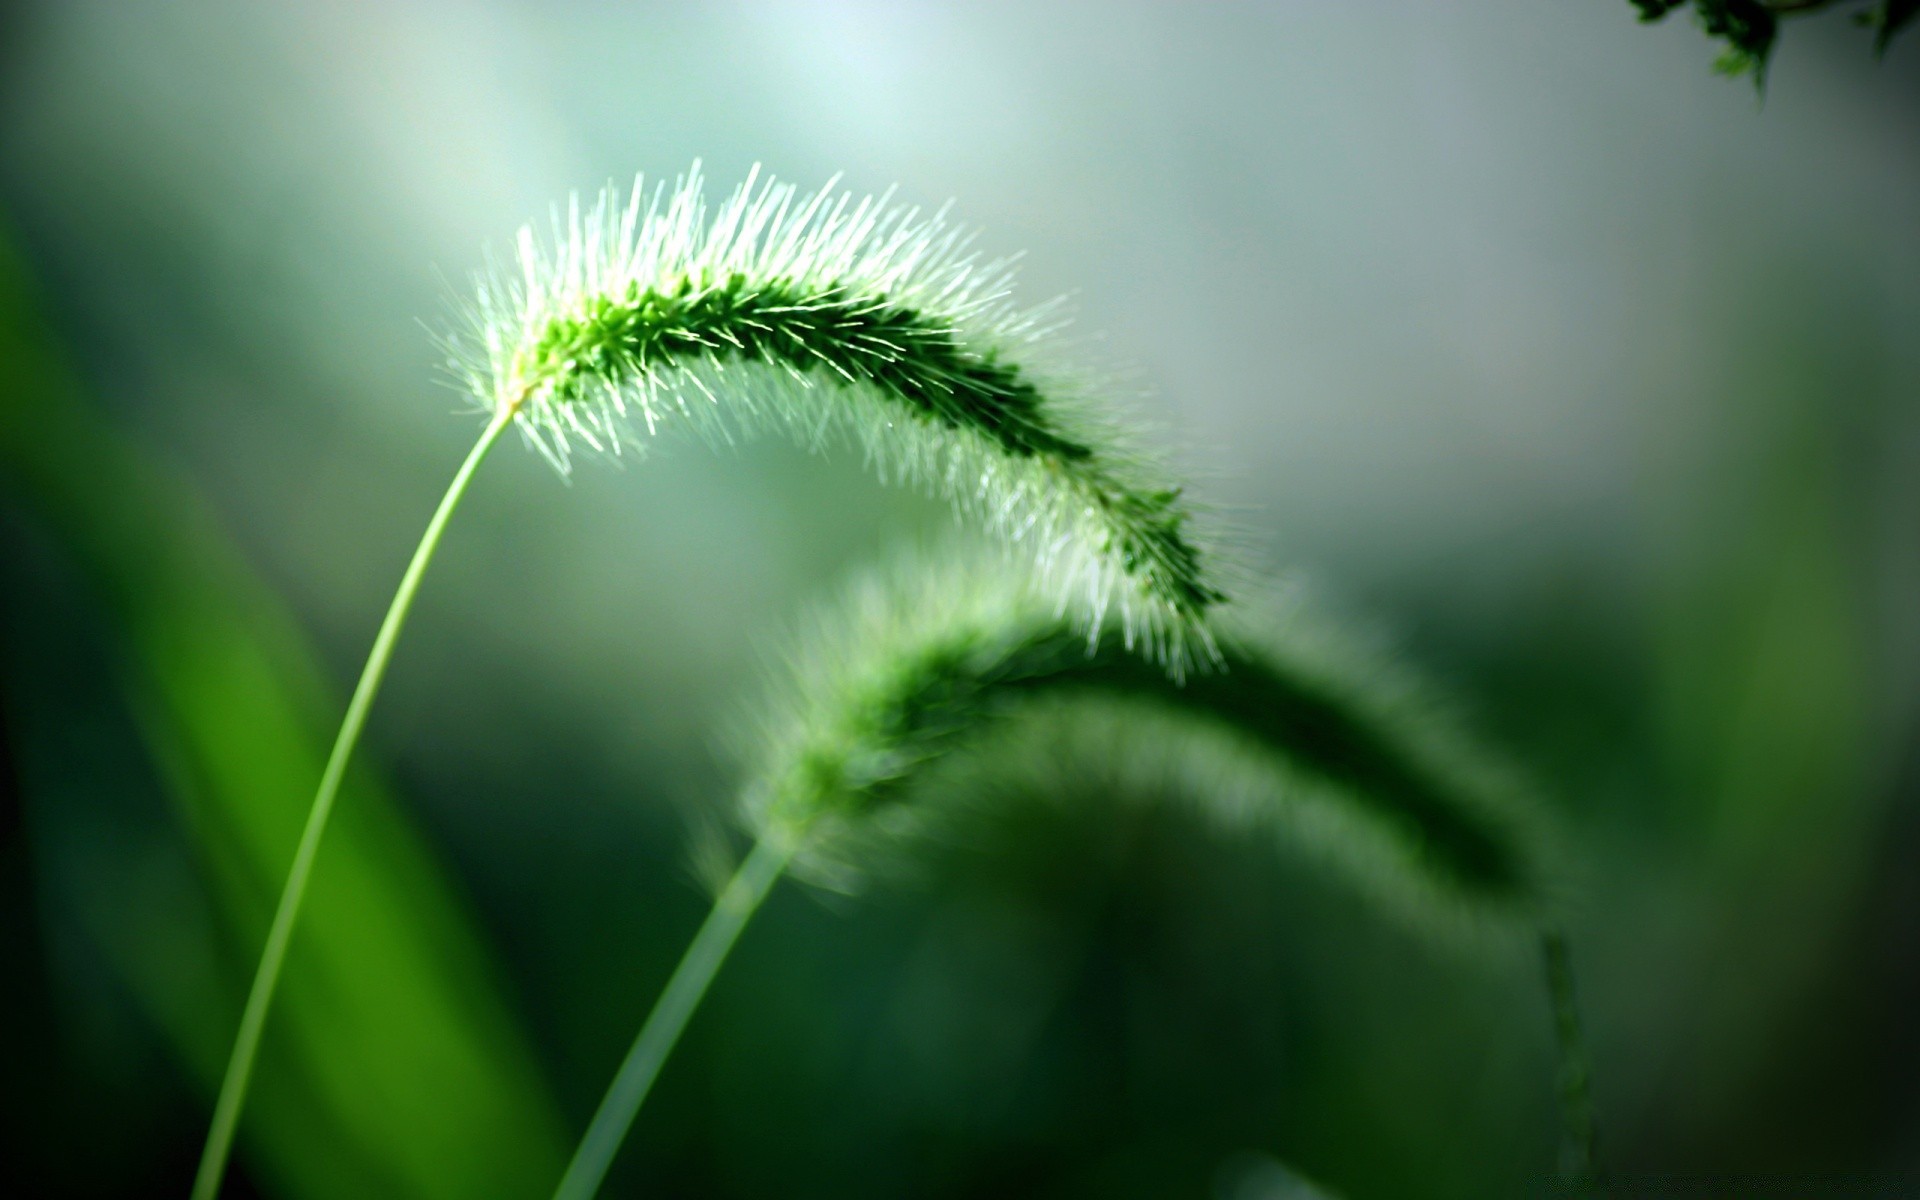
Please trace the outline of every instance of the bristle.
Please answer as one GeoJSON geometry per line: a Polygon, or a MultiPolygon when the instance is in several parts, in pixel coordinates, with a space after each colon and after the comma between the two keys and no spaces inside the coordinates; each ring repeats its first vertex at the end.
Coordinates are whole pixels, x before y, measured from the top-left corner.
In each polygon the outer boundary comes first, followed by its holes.
{"type": "Polygon", "coordinates": [[[973,235],[947,218],[828,188],[808,196],[754,173],[709,215],[698,167],[671,189],[607,189],[590,209],[571,203],[546,244],[527,228],[517,240],[517,269],[480,282],[478,327],[463,375],[490,409],[514,409],[526,440],[564,472],[578,445],[606,454],[677,424],[718,442],[765,432],[784,434],[810,450],[850,439],[881,479],[933,490],[1016,546],[1048,579],[1066,617],[1084,633],[1118,613],[1124,636],[1178,673],[1218,655],[1207,623],[1223,597],[1210,557],[1190,534],[1191,509],[1051,358],[1061,319],[1057,302],[1026,309],[1014,301],[1012,259],[986,260],[972,249],[973,235]]]}
{"type": "Polygon", "coordinates": [[[750,828],[806,831],[799,869],[828,884],[846,883],[884,861],[901,836],[949,816],[944,794],[971,804],[1040,776],[1051,782],[1034,790],[1113,797],[1135,792],[1188,796],[1200,810],[1239,830],[1266,829],[1321,854],[1405,913],[1455,928],[1489,917],[1537,914],[1547,901],[1549,840],[1524,790],[1406,677],[1341,646],[1343,639],[1295,611],[1284,619],[1239,623],[1221,652],[1223,668],[1177,684],[1108,637],[1089,639],[1058,616],[1052,603],[985,554],[951,550],[910,556],[891,572],[865,581],[802,633],[782,685],[745,738],[756,760],[742,810],[750,828]]]}

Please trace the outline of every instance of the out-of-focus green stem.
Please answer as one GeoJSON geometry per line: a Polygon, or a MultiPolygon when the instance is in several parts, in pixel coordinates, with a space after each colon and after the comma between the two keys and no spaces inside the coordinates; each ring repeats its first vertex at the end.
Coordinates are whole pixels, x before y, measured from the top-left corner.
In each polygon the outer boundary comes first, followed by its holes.
{"type": "Polygon", "coordinates": [[[763,834],[719,896],[661,994],[614,1079],[555,1192],[555,1200],[588,1200],[595,1195],[645,1098],[691,1016],[746,925],[785,868],[793,852],[792,843],[777,833],[763,834]]]}
{"type": "Polygon", "coordinates": [[[1542,951],[1560,1061],[1558,1085],[1563,1116],[1563,1174],[1578,1187],[1593,1187],[1598,1183],[1590,1063],[1576,1000],[1570,954],[1564,933],[1559,928],[1549,928],[1542,933],[1542,951]]]}
{"type": "Polygon", "coordinates": [[[269,931],[241,1019],[191,1193],[193,1200],[216,1200],[228,1162],[262,1034],[318,850],[346,770],[422,580],[447,525],[482,461],[514,417],[515,409],[503,406],[489,423],[459,469],[424,532],[386,614],[352,696],[311,807],[269,931]]]}

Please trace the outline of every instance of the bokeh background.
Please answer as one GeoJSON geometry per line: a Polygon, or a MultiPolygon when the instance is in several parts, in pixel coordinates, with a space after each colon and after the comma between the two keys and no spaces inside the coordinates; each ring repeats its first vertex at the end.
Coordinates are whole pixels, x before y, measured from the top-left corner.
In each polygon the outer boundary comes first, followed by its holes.
{"type": "MultiPolygon", "coordinates": [[[[1683,19],[1641,28],[1627,3],[901,4],[13,3],[0,24],[0,1189],[14,1195],[183,1195],[259,938],[334,720],[419,528],[475,428],[435,349],[469,270],[567,191],[704,164],[722,186],[759,161],[783,177],[956,203],[991,251],[1024,250],[1028,294],[1074,293],[1091,354],[1132,371],[1138,406],[1263,569],[1286,570],[1464,698],[1479,729],[1540,781],[1579,850],[1572,925],[1606,1166],[1621,1180],[1719,1179],[1729,1194],[1904,1194],[1920,1177],[1920,44],[1872,62],[1866,36],[1832,16],[1788,26],[1766,92],[1709,74],[1714,47],[1683,19]]],[[[635,1129],[611,1191],[674,1197],[1264,1197],[1533,1195],[1555,1170],[1552,1037],[1532,959],[1429,944],[1306,859],[1227,839],[1172,809],[1097,804],[1012,811],[930,856],[918,879],[847,899],[785,887],[743,942],[635,1129]]],[[[941,508],[874,483],[851,456],[677,444],[623,470],[590,463],[566,486],[529,453],[495,455],[432,573],[321,867],[244,1132],[235,1195],[541,1196],[706,902],[692,852],[735,773],[715,742],[797,614],[865,564],[949,524],[941,508]]]]}

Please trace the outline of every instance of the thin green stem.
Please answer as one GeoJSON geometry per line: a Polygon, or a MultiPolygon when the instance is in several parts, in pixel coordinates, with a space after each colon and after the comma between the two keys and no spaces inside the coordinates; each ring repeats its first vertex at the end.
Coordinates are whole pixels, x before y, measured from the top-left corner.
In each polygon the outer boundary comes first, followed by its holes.
{"type": "Polygon", "coordinates": [[[1591,1067],[1576,1000],[1570,954],[1564,932],[1554,927],[1542,932],[1542,953],[1560,1060],[1558,1084],[1562,1109],[1563,1129],[1562,1171],[1566,1178],[1580,1188],[1596,1188],[1599,1184],[1591,1087],[1591,1067]]]}
{"type": "Polygon", "coordinates": [[[512,420],[516,409],[504,405],[489,423],[456,474],[422,536],[386,614],[348,706],[303,829],[246,1002],[191,1193],[193,1200],[214,1200],[220,1189],[267,1017],[317,852],[349,761],[356,746],[423,577],[451,517],[481,462],[512,420]]]}
{"type": "Polygon", "coordinates": [[[596,1194],[620,1146],[668,1056],[740,934],[786,866],[793,852],[793,843],[775,834],[762,835],[719,896],[654,1006],[603,1099],[555,1193],[555,1200],[590,1200],[596,1194]]]}

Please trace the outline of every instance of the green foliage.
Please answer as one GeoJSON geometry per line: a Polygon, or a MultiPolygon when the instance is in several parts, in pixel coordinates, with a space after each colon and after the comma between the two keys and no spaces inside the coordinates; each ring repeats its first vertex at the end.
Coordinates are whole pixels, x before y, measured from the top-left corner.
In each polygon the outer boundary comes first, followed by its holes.
{"type": "MultiPolygon", "coordinates": [[[[1714,65],[1716,71],[1730,76],[1753,75],[1757,85],[1764,88],[1766,72],[1779,35],[1781,18],[1802,15],[1836,6],[1829,0],[1690,0],[1698,22],[1709,36],[1727,43],[1714,65]]],[[[1884,54],[1893,37],[1920,12],[1920,0],[1881,0],[1856,15],[1856,22],[1875,30],[1875,51],[1884,54]]],[[[1688,4],[1688,0],[1631,0],[1643,22],[1657,22],[1688,4]]]]}
{"type": "Polygon", "coordinates": [[[1778,24],[1773,12],[1757,0],[1696,0],[1696,10],[1701,24],[1708,36],[1725,40],[1728,46],[1715,61],[1714,70],[1732,77],[1750,73],[1763,86],[1768,59],[1778,34],[1778,24]]]}
{"type": "MultiPolygon", "coordinates": [[[[0,245],[0,356],[9,384],[0,403],[0,486],[57,535],[110,619],[122,689],[209,889],[193,902],[158,903],[115,838],[93,847],[72,907],[189,1076],[210,1095],[220,1076],[249,959],[259,944],[323,754],[329,699],[323,673],[286,612],[242,560],[197,496],[93,411],[36,313],[22,268],[0,245]]],[[[362,770],[347,782],[347,811],[317,878],[265,1056],[265,1077],[243,1128],[255,1176],[277,1193],[308,1198],[398,1195],[455,1200],[528,1192],[547,1181],[560,1162],[560,1122],[524,1034],[499,998],[498,972],[455,888],[378,777],[362,770]]]]}
{"type": "Polygon", "coordinates": [[[1893,37],[1920,15],[1920,0],[1884,0],[1881,4],[1860,16],[1861,23],[1875,31],[1875,48],[1877,53],[1884,54],[1888,48],[1893,37]]]}

